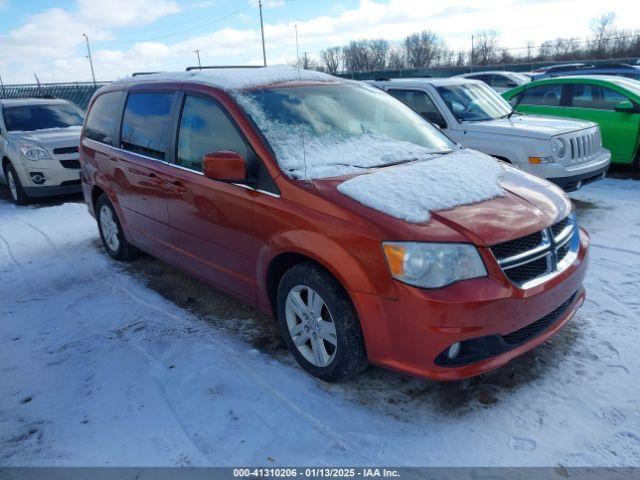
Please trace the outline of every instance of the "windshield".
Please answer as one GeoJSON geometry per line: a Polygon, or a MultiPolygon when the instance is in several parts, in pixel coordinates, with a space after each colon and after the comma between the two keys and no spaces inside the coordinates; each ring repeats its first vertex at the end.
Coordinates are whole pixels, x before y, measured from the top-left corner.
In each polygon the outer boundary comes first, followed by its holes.
{"type": "Polygon", "coordinates": [[[480,83],[466,83],[454,85],[438,86],[437,90],[449,109],[458,120],[463,121],[483,121],[501,118],[507,115],[511,112],[511,107],[503,98],[489,87],[480,83]]]}
{"type": "Polygon", "coordinates": [[[77,106],[70,104],[41,104],[37,105],[29,105],[11,106],[3,108],[3,117],[5,125],[8,131],[30,131],[55,128],[64,128],[72,126],[81,126],[83,123],[83,113],[77,106]]]}
{"type": "Polygon", "coordinates": [[[267,139],[283,171],[292,178],[323,178],[341,175],[367,168],[431,158],[436,154],[449,152],[456,147],[450,140],[404,104],[382,91],[368,85],[352,83],[331,83],[327,84],[264,89],[245,92],[236,95],[236,99],[252,118],[267,139]]]}

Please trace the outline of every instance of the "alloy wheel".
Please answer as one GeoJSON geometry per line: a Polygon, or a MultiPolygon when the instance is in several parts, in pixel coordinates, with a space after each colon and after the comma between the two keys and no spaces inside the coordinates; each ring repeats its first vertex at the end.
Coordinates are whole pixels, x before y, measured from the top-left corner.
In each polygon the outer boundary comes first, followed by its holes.
{"type": "Polygon", "coordinates": [[[10,168],[8,168],[6,174],[7,172],[7,180],[11,195],[14,201],[17,201],[18,197],[18,193],[17,188],[16,181],[10,168]]]}
{"type": "Polygon", "coordinates": [[[335,324],[330,311],[321,296],[313,289],[304,285],[297,285],[290,290],[287,296],[285,306],[285,316],[289,333],[294,344],[300,353],[308,362],[317,367],[325,367],[331,364],[335,357],[337,349],[337,341],[335,324]]]}
{"type": "Polygon", "coordinates": [[[120,244],[118,226],[111,209],[106,205],[102,205],[100,212],[100,226],[105,242],[111,250],[115,252],[119,250],[120,244]]]}

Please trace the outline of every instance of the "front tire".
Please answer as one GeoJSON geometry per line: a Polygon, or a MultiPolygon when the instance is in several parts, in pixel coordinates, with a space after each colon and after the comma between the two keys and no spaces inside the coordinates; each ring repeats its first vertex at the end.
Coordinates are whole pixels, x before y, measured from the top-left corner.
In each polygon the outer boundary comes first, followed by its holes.
{"type": "Polygon", "coordinates": [[[95,207],[97,222],[100,235],[104,248],[111,257],[119,261],[131,261],[136,255],[137,249],[128,242],[125,237],[120,223],[114,208],[107,195],[103,193],[98,197],[95,207]]]}
{"type": "Polygon", "coordinates": [[[11,198],[13,202],[17,205],[25,205],[28,201],[28,197],[25,192],[22,186],[18,175],[15,169],[11,163],[7,163],[4,170],[4,175],[6,180],[9,187],[11,198]]]}
{"type": "Polygon", "coordinates": [[[283,275],[278,288],[277,299],[278,321],[282,335],[289,349],[300,365],[312,375],[329,382],[341,381],[352,377],[364,370],[368,365],[363,337],[358,318],[354,308],[347,294],[335,278],[322,268],[312,263],[302,263],[294,266],[283,275]]]}

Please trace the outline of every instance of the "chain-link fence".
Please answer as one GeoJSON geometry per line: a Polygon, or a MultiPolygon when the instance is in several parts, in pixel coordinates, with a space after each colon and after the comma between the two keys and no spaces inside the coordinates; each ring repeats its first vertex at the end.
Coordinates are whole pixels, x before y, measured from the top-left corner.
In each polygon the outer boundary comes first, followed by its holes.
{"type": "Polygon", "coordinates": [[[104,82],[98,83],[89,82],[83,83],[77,82],[75,83],[21,84],[7,85],[0,85],[0,98],[14,99],[25,98],[51,98],[49,97],[64,99],[72,102],[82,109],[86,110],[90,100],[95,91],[108,83],[104,82]]]}

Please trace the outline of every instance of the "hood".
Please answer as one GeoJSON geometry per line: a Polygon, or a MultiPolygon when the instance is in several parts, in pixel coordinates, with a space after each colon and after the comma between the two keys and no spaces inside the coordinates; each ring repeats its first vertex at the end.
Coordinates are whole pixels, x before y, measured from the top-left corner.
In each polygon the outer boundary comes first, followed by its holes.
{"type": "Polygon", "coordinates": [[[49,149],[63,147],[78,146],[80,142],[80,135],[82,128],[81,126],[76,126],[72,127],[30,131],[17,131],[9,132],[9,138],[14,141],[19,142],[24,142],[33,143],[49,149]]]}
{"type": "Polygon", "coordinates": [[[420,224],[407,222],[367,207],[339,192],[336,187],[354,175],[330,179],[314,180],[314,184],[319,194],[347,209],[356,217],[375,224],[382,240],[471,242],[479,246],[492,245],[524,236],[535,232],[547,227],[568,215],[571,210],[571,203],[562,190],[545,180],[505,165],[505,174],[500,185],[505,191],[505,195],[473,204],[456,207],[448,210],[431,212],[431,218],[425,223],[420,224]]]}
{"type": "Polygon", "coordinates": [[[550,139],[554,136],[589,128],[596,125],[592,122],[561,118],[557,117],[529,116],[514,114],[511,118],[507,118],[478,122],[466,122],[464,125],[467,131],[482,133],[488,133],[532,138],[545,140],[550,139]]]}

